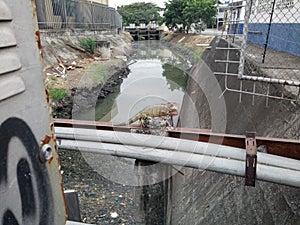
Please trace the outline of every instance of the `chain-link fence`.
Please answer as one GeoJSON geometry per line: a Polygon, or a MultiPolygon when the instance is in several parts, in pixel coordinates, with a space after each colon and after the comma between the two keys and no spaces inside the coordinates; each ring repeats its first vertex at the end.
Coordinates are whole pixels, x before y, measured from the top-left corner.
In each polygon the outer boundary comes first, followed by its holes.
{"type": "Polygon", "coordinates": [[[295,0],[248,0],[240,1],[230,0],[229,4],[222,7],[225,9],[223,31],[223,36],[227,41],[229,45],[219,47],[217,51],[227,51],[226,57],[215,61],[224,64],[224,70],[216,73],[218,75],[225,75],[226,83],[225,90],[240,93],[240,99],[243,94],[263,97],[277,99],[283,99],[299,101],[300,87],[300,2],[295,0]],[[229,76],[238,78],[239,85],[230,86],[231,82],[227,82],[229,76]],[[239,57],[236,57],[237,53],[239,57]]]}
{"type": "Polygon", "coordinates": [[[116,28],[118,29],[122,27],[122,17],[115,9],[102,4],[91,1],[83,0],[36,0],[37,12],[39,28],[42,29],[59,29],[74,28],[96,30],[106,30],[116,28]]]}

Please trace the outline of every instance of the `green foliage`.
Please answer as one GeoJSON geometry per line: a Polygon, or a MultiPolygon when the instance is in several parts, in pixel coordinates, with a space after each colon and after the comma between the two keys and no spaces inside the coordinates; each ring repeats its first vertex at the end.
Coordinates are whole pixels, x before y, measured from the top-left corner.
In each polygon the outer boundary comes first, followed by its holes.
{"type": "Polygon", "coordinates": [[[56,81],[57,81],[57,77],[53,76],[52,75],[51,80],[56,81]]]}
{"type": "Polygon", "coordinates": [[[196,62],[200,60],[204,51],[203,49],[201,52],[201,50],[193,48],[191,48],[189,49],[193,52],[194,58],[196,62]]]}
{"type": "Polygon", "coordinates": [[[187,0],[172,0],[167,3],[166,4],[164,15],[166,25],[171,29],[176,28],[178,24],[183,24],[183,26],[186,26],[185,21],[185,17],[183,13],[183,9],[187,7],[187,0]]]}
{"type": "Polygon", "coordinates": [[[135,3],[128,5],[121,6],[117,8],[118,12],[122,15],[123,19],[123,26],[127,26],[132,23],[138,25],[142,23],[148,24],[151,21],[160,21],[161,17],[159,13],[162,10],[156,4],[150,3],[140,2],[142,3],[135,3]]]}
{"type": "Polygon", "coordinates": [[[93,54],[95,53],[95,49],[96,43],[94,39],[90,37],[86,37],[88,38],[82,39],[78,42],[80,42],[80,46],[85,49],[88,53],[93,54]]]}
{"type": "Polygon", "coordinates": [[[170,0],[166,5],[166,9],[164,14],[165,18],[166,25],[170,28],[174,28],[181,23],[184,31],[188,32],[190,29],[192,24],[203,23],[210,25],[217,13],[217,9],[216,6],[219,0],[170,0]]]}
{"type": "Polygon", "coordinates": [[[217,19],[215,18],[211,18],[211,19],[207,21],[207,27],[212,27],[217,24],[217,19]]]}
{"type": "Polygon", "coordinates": [[[49,89],[49,92],[51,99],[56,100],[54,101],[60,100],[68,96],[68,93],[66,89],[60,88],[55,88],[53,89],[49,89]]]}

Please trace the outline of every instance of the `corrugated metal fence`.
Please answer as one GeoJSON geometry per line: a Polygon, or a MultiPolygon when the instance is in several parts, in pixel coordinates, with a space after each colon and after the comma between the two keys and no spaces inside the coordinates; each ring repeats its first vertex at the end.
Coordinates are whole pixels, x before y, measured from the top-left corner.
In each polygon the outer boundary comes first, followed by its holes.
{"type": "Polygon", "coordinates": [[[106,5],[101,4],[90,1],[84,0],[35,0],[36,3],[38,19],[39,29],[60,29],[75,28],[95,30],[102,30],[117,29],[122,27],[122,16],[113,8],[106,5]]]}

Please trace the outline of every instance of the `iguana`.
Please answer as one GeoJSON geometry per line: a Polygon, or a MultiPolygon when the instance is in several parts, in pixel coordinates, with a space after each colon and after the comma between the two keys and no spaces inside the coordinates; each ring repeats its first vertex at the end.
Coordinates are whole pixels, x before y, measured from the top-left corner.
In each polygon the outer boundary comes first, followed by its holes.
{"type": "Polygon", "coordinates": [[[124,123],[116,124],[121,126],[124,125],[128,125],[133,123],[139,120],[141,122],[141,126],[143,126],[145,125],[145,121],[149,118],[147,117],[155,117],[166,118],[178,115],[178,104],[174,102],[169,102],[171,103],[164,104],[152,105],[148,106],[132,117],[126,122],[124,123]]]}

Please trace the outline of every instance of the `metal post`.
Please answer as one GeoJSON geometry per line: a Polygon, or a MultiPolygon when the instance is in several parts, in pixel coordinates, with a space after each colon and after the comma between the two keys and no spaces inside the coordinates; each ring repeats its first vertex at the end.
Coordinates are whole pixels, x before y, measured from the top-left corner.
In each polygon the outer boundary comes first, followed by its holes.
{"type": "Polygon", "coordinates": [[[79,204],[78,192],[74,190],[67,190],[63,192],[65,193],[64,194],[66,202],[68,218],[68,220],[81,222],[81,218],[79,204]]]}
{"type": "Polygon", "coordinates": [[[245,55],[246,50],[247,42],[248,29],[251,12],[252,4],[252,0],[246,0],[245,13],[244,25],[243,34],[243,38],[241,46],[240,59],[238,75],[239,80],[240,79],[243,77],[244,73],[245,55]]]}
{"type": "Polygon", "coordinates": [[[81,27],[82,21],[82,16],[81,7],[81,3],[79,1],[75,1],[75,28],[83,28],[81,27]]]}
{"type": "Polygon", "coordinates": [[[65,0],[61,0],[60,2],[61,14],[62,24],[61,28],[66,28],[67,26],[67,13],[66,6],[66,2],[65,0]]]}
{"type": "Polygon", "coordinates": [[[246,133],[246,161],[245,180],[245,186],[255,186],[256,173],[257,155],[257,146],[255,137],[255,133],[246,133]]]}
{"type": "Polygon", "coordinates": [[[265,58],[268,45],[270,35],[270,31],[272,23],[273,17],[275,6],[276,0],[274,0],[272,4],[273,4],[271,13],[270,17],[270,21],[268,25],[268,29],[267,34],[266,41],[264,45],[264,50],[262,62],[263,63],[265,62],[265,58]]]}
{"type": "Polygon", "coordinates": [[[47,23],[46,19],[45,10],[45,5],[44,1],[38,0],[35,1],[36,5],[36,8],[39,27],[39,29],[43,29],[47,26],[46,21],[47,23]]]}
{"type": "Polygon", "coordinates": [[[94,24],[95,26],[94,15],[94,5],[92,1],[90,2],[91,10],[91,17],[92,21],[91,21],[93,29],[94,27],[95,29],[94,24]]]}

